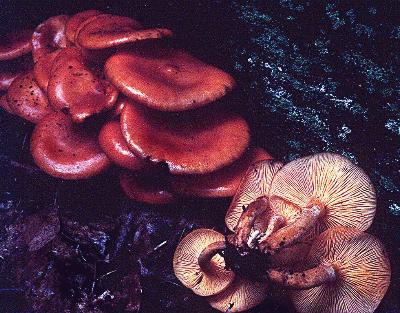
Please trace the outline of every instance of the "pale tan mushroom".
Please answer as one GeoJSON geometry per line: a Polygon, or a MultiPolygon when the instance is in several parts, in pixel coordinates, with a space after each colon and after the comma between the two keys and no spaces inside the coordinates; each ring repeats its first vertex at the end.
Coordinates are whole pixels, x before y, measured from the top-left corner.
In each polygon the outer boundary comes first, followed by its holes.
{"type": "Polygon", "coordinates": [[[336,227],[327,230],[317,237],[312,246],[306,261],[309,269],[302,272],[295,273],[281,270],[269,270],[268,274],[270,281],[292,289],[291,296],[296,310],[300,313],[348,313],[352,312],[363,313],[372,313],[377,307],[384,296],[389,286],[391,273],[389,260],[382,244],[376,237],[354,228],[336,227]]]}
{"type": "Polygon", "coordinates": [[[343,156],[331,153],[321,153],[312,156],[299,159],[291,162],[284,166],[274,177],[269,194],[270,206],[274,212],[274,216],[281,216],[285,221],[284,227],[270,235],[260,239],[259,246],[262,251],[273,253],[282,248],[298,241],[305,236],[313,237],[330,227],[341,226],[354,227],[361,230],[366,230],[371,224],[375,214],[376,206],[376,197],[374,188],[369,178],[362,169],[343,156]]]}
{"type": "Polygon", "coordinates": [[[212,296],[207,299],[210,305],[214,308],[222,312],[240,312],[248,310],[258,305],[266,298],[268,289],[268,283],[264,282],[254,282],[240,277],[236,277],[232,285],[231,285],[224,291],[216,295],[212,296]]]}
{"type": "Polygon", "coordinates": [[[173,266],[176,277],[180,280],[183,285],[192,290],[195,294],[203,296],[208,296],[217,294],[223,291],[233,282],[235,275],[232,271],[225,269],[225,263],[223,257],[218,254],[225,246],[225,240],[223,235],[216,231],[209,229],[197,229],[188,234],[179,244],[175,252],[173,260],[173,266]]]}
{"type": "Polygon", "coordinates": [[[268,195],[272,180],[277,171],[284,165],[281,162],[272,160],[264,160],[256,163],[249,167],[245,174],[242,178],[238,188],[225,216],[225,223],[229,230],[234,231],[243,212],[243,208],[247,208],[250,203],[254,202],[258,198],[263,196],[267,197],[268,195]]]}

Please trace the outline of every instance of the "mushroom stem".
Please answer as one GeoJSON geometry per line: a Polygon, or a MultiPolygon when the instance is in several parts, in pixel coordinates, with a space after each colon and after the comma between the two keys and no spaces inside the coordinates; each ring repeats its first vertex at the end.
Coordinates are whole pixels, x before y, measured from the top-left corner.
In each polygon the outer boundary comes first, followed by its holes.
{"type": "Polygon", "coordinates": [[[287,226],[280,229],[263,240],[259,242],[259,247],[262,252],[267,253],[272,255],[274,254],[283,248],[294,244],[313,227],[320,216],[323,210],[319,205],[312,205],[311,207],[303,210],[299,218],[298,218],[291,224],[287,226]]]}
{"type": "Polygon", "coordinates": [[[226,248],[226,244],[225,241],[218,241],[209,245],[205,248],[203,249],[198,258],[198,263],[201,269],[206,270],[209,266],[211,260],[216,254],[220,252],[226,248]]]}
{"type": "Polygon", "coordinates": [[[262,242],[272,234],[285,225],[286,220],[285,219],[282,215],[278,214],[273,214],[269,220],[268,225],[264,233],[263,232],[259,238],[259,242],[262,242]]]}
{"type": "Polygon", "coordinates": [[[267,197],[263,196],[258,198],[253,202],[249,204],[246,210],[242,214],[238,222],[236,229],[235,236],[235,240],[234,240],[236,247],[242,247],[248,242],[251,231],[255,221],[257,217],[264,213],[269,206],[269,202],[267,197]]]}
{"type": "Polygon", "coordinates": [[[329,264],[321,264],[314,268],[309,269],[302,272],[297,272],[293,273],[286,271],[282,270],[272,269],[267,272],[268,279],[272,282],[281,286],[293,289],[308,289],[325,284],[326,283],[334,281],[336,278],[336,274],[335,270],[333,266],[329,264]]]}

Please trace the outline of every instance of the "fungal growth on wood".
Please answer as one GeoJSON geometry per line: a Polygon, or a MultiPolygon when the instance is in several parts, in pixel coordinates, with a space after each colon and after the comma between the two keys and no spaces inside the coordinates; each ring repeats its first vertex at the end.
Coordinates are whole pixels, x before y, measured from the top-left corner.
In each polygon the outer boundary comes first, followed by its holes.
{"type": "MultiPolygon", "coordinates": [[[[376,194],[370,179],[362,169],[343,156],[326,152],[300,158],[284,165],[251,139],[251,125],[231,107],[226,94],[236,86],[236,80],[229,74],[172,45],[168,38],[174,34],[167,28],[145,28],[133,18],[113,15],[95,10],[88,10],[71,16],[61,15],[50,17],[33,30],[18,31],[5,35],[0,44],[0,108],[35,125],[30,139],[30,151],[37,167],[9,162],[14,166],[36,173],[42,171],[58,179],[71,180],[89,179],[105,171],[113,164],[116,183],[128,200],[166,209],[191,198],[233,198],[225,215],[226,234],[207,228],[194,229],[180,241],[173,256],[172,265],[176,278],[195,294],[206,298],[211,307],[222,312],[241,312],[257,306],[269,295],[271,285],[289,290],[294,308],[300,313],[373,313],[388,290],[391,272],[389,261],[382,244],[377,238],[364,232],[371,226],[376,211],[376,194]]],[[[40,229],[30,234],[20,235],[22,227],[8,228],[5,232],[15,233],[21,243],[26,239],[31,253],[42,249],[51,242],[51,255],[70,261],[72,254],[82,254],[79,242],[72,251],[61,241],[62,227],[78,228],[77,223],[65,223],[53,209],[50,214],[48,234],[40,229]]],[[[134,219],[131,211],[124,216],[121,229],[117,235],[117,245],[113,253],[104,255],[107,239],[96,237],[96,244],[102,246],[102,251],[96,253],[94,266],[89,268],[91,283],[87,283],[87,273],[80,275],[80,284],[90,285],[90,293],[75,298],[98,313],[96,302],[107,303],[108,288],[94,300],[98,281],[119,271],[113,268],[98,279],[98,255],[102,255],[100,267],[108,268],[130,231],[128,226],[134,219]]],[[[121,299],[125,311],[135,312],[139,311],[140,289],[135,264],[119,280],[111,313],[121,299]]],[[[129,248],[129,255],[134,254],[144,276],[147,270],[141,262],[142,250],[135,241],[129,248]]],[[[188,229],[180,227],[180,236],[157,244],[147,255],[167,244],[172,248],[188,229]]],[[[132,237],[137,241],[138,233],[152,230],[151,222],[140,227],[132,237]]],[[[41,216],[27,223],[34,228],[46,223],[41,216]]],[[[84,226],[77,236],[86,239],[87,232],[92,233],[90,226],[84,226]]],[[[41,260],[34,256],[32,262],[43,268],[41,260]]],[[[32,271],[29,264],[23,275],[32,271]]],[[[167,283],[183,287],[169,279],[167,283]]],[[[11,245],[0,251],[11,251],[11,245]]],[[[103,228],[94,232],[100,236],[103,228]]]]}

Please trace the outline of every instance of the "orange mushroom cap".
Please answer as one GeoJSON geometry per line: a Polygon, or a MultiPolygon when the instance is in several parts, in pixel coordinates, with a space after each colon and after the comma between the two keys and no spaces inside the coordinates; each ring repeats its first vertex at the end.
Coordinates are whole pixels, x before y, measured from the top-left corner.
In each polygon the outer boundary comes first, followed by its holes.
{"type": "Polygon", "coordinates": [[[191,289],[196,295],[206,296],[218,294],[227,288],[233,281],[235,276],[234,272],[225,269],[225,263],[223,257],[217,254],[212,254],[212,257],[204,267],[199,264],[199,258],[203,251],[214,244],[224,242],[224,236],[218,232],[210,229],[197,229],[188,234],[178,245],[174,254],[173,263],[174,273],[184,286],[191,289]]]}
{"type": "Polygon", "coordinates": [[[181,111],[200,107],[214,101],[223,96],[235,86],[235,81],[229,74],[215,67],[206,64],[185,52],[155,45],[147,45],[133,51],[116,53],[108,59],[105,65],[105,73],[109,80],[122,92],[127,96],[154,109],[165,111],[181,111]]]}
{"type": "Polygon", "coordinates": [[[37,62],[40,58],[44,57],[60,48],[66,48],[68,43],[65,34],[65,25],[69,17],[65,15],[59,15],[51,17],[36,27],[36,28],[32,36],[32,53],[34,62],[37,62]]]}
{"type": "Polygon", "coordinates": [[[124,44],[147,40],[173,36],[170,30],[162,28],[148,29],[141,29],[143,28],[140,23],[133,19],[128,17],[124,17],[108,14],[101,14],[92,19],[80,28],[76,38],[79,45],[87,49],[101,49],[108,48],[124,44]]]}
{"type": "Polygon", "coordinates": [[[190,196],[207,197],[228,197],[233,196],[237,189],[243,174],[245,173],[249,166],[258,161],[272,158],[263,148],[256,147],[249,150],[237,160],[230,165],[214,172],[208,174],[198,175],[176,175],[171,178],[172,189],[178,193],[190,196]]]}
{"type": "Polygon", "coordinates": [[[0,96],[0,108],[4,109],[6,111],[11,114],[15,114],[14,113],[9,104],[8,103],[7,96],[8,95],[4,94],[0,96]]]}
{"type": "Polygon", "coordinates": [[[61,49],[59,49],[49,54],[44,58],[39,58],[41,59],[37,60],[34,66],[33,72],[38,85],[45,91],[47,91],[48,84],[50,77],[53,64],[56,58],[61,51],[61,49]]]}
{"type": "Polygon", "coordinates": [[[268,289],[268,284],[265,282],[253,282],[249,280],[245,279],[241,277],[236,277],[233,283],[227,289],[220,293],[213,296],[208,297],[207,300],[212,307],[222,312],[240,312],[248,310],[258,305],[266,298],[268,289]]]}
{"type": "Polygon", "coordinates": [[[363,313],[373,313],[384,296],[389,286],[391,273],[389,260],[382,244],[376,237],[353,228],[337,227],[326,230],[316,238],[308,255],[306,263],[309,268],[324,264],[330,264],[335,272],[335,279],[319,286],[304,290],[296,290],[291,292],[291,297],[297,312],[302,313],[348,313],[352,312],[363,313]]]}
{"type": "Polygon", "coordinates": [[[12,60],[30,52],[32,48],[31,44],[32,30],[22,30],[20,31],[12,32],[4,36],[0,37],[0,61],[8,60],[12,60]]]}
{"type": "Polygon", "coordinates": [[[115,105],[110,113],[112,118],[118,117],[120,116],[123,109],[127,103],[132,103],[132,100],[129,99],[123,96],[122,96],[120,97],[119,97],[115,105]]]}
{"type": "Polygon", "coordinates": [[[315,155],[295,160],[285,165],[274,177],[269,194],[271,207],[276,211],[291,218],[295,212],[315,204],[319,206],[323,212],[311,233],[317,234],[330,227],[341,226],[354,227],[365,231],[371,224],[375,214],[376,206],[376,197],[374,188],[369,178],[363,170],[344,157],[333,153],[321,153],[315,155]]]}
{"type": "Polygon", "coordinates": [[[233,113],[220,110],[211,112],[187,112],[178,115],[168,114],[148,109],[139,105],[127,104],[124,108],[121,115],[121,129],[129,147],[136,155],[156,163],[165,162],[172,174],[201,174],[211,172],[230,164],[240,157],[248,145],[249,141],[249,128],[244,119],[233,113]]]}
{"type": "Polygon", "coordinates": [[[33,123],[38,123],[48,114],[55,111],[54,110],[49,103],[46,95],[37,84],[35,80],[32,72],[28,72],[28,73],[18,76],[11,84],[7,92],[7,97],[8,103],[12,111],[17,115],[33,123]]]}
{"type": "Polygon", "coordinates": [[[174,194],[170,192],[165,177],[163,177],[161,172],[157,173],[154,168],[152,172],[132,172],[124,171],[120,176],[120,184],[122,189],[127,197],[135,201],[158,205],[172,203],[175,199],[174,194]]]}
{"type": "Polygon", "coordinates": [[[112,108],[118,97],[118,92],[108,81],[98,78],[94,74],[86,65],[81,52],[78,48],[65,48],[57,56],[52,67],[51,74],[47,89],[49,98],[53,106],[59,109],[68,108],[74,122],[81,122],[90,116],[112,108]]]}
{"type": "Polygon", "coordinates": [[[122,134],[119,121],[111,121],[104,124],[99,134],[99,143],[104,152],[105,152],[111,161],[120,166],[132,170],[138,170],[143,169],[149,166],[149,163],[142,159],[138,157],[131,151],[130,151],[122,134]]]}
{"type": "Polygon", "coordinates": [[[97,142],[97,135],[92,133],[86,125],[81,125],[73,124],[71,118],[67,115],[61,112],[57,112],[48,115],[37,124],[32,134],[31,141],[31,153],[37,165],[44,171],[52,176],[67,179],[83,179],[91,177],[103,171],[108,167],[110,163],[107,157],[103,152],[97,142]]]}
{"type": "Polygon", "coordinates": [[[81,24],[90,18],[97,15],[101,14],[101,12],[97,10],[87,10],[78,13],[74,15],[67,21],[65,30],[66,36],[69,41],[73,43],[75,42],[75,35],[81,24]]]}
{"type": "Polygon", "coordinates": [[[282,167],[283,163],[271,160],[266,160],[264,161],[260,161],[250,166],[242,178],[238,187],[235,195],[227,211],[225,218],[225,223],[229,230],[234,231],[235,228],[243,212],[243,208],[246,208],[251,203],[255,201],[260,197],[267,196],[274,176],[282,167]]]}

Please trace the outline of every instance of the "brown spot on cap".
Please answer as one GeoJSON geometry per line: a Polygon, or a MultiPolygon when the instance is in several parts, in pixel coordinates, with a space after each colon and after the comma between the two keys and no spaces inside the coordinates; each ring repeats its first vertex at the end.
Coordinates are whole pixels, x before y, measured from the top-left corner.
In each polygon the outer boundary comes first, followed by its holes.
{"type": "Polygon", "coordinates": [[[57,112],[48,115],[37,124],[32,134],[31,141],[31,152],[36,164],[49,175],[65,179],[86,179],[102,172],[108,167],[110,163],[107,157],[101,149],[97,141],[97,134],[93,134],[87,125],[81,125],[73,124],[71,118],[67,115],[61,112],[57,112]]]}
{"type": "Polygon", "coordinates": [[[232,163],[242,155],[249,143],[249,129],[245,120],[239,116],[229,111],[217,110],[210,112],[187,112],[177,115],[164,113],[147,109],[139,105],[127,104],[124,108],[121,115],[121,129],[130,149],[137,155],[156,163],[165,162],[172,174],[198,174],[209,173],[232,163]]]}
{"type": "Polygon", "coordinates": [[[122,135],[119,121],[111,121],[104,124],[99,134],[99,143],[101,147],[110,159],[112,161],[116,164],[122,167],[132,170],[139,170],[144,168],[149,167],[149,163],[142,159],[138,157],[131,151],[129,149],[123,136],[122,135]]]}
{"type": "Polygon", "coordinates": [[[267,160],[263,161],[260,161],[250,166],[242,178],[226,214],[225,219],[226,226],[233,232],[243,212],[243,208],[246,208],[251,203],[255,201],[260,197],[268,195],[272,180],[275,174],[280,170],[283,165],[280,161],[267,160]]]}
{"type": "Polygon", "coordinates": [[[210,259],[206,266],[200,266],[199,261],[199,257],[203,251],[213,244],[224,241],[224,236],[218,232],[210,229],[197,229],[188,234],[178,245],[174,254],[173,263],[174,273],[184,286],[191,289],[197,295],[205,296],[214,295],[223,291],[233,282],[235,276],[234,272],[225,269],[225,261],[220,255],[216,254],[210,259]]]}
{"type": "Polygon", "coordinates": [[[32,48],[31,44],[32,30],[20,30],[22,31],[17,31],[9,33],[6,35],[0,37],[0,61],[8,60],[12,60],[30,52],[32,48]]]}
{"type": "Polygon", "coordinates": [[[94,16],[101,14],[101,12],[96,10],[87,10],[78,13],[74,15],[67,21],[65,30],[66,36],[69,41],[73,43],[75,42],[75,36],[77,31],[82,23],[94,16]]]}
{"type": "Polygon", "coordinates": [[[303,208],[318,205],[323,212],[310,234],[314,236],[330,227],[340,226],[354,227],[365,231],[371,224],[375,214],[376,206],[376,197],[374,188],[369,178],[362,169],[343,156],[331,153],[321,153],[315,155],[298,159],[287,164],[277,173],[273,180],[270,191],[270,203],[273,210],[287,217],[294,207],[303,208]]]}
{"type": "Polygon", "coordinates": [[[45,57],[49,54],[60,48],[66,48],[68,43],[65,34],[65,25],[69,17],[65,15],[60,15],[51,17],[36,27],[36,28],[32,36],[32,45],[33,49],[32,52],[34,62],[38,61],[40,58],[45,57]]]}
{"type": "Polygon", "coordinates": [[[53,64],[47,90],[49,98],[53,106],[59,109],[67,108],[75,122],[82,122],[90,116],[112,108],[118,97],[118,91],[107,81],[99,78],[94,73],[86,64],[81,52],[78,48],[65,48],[57,56],[53,64]]]}
{"type": "Polygon", "coordinates": [[[314,313],[318,312],[331,313],[346,313],[350,312],[365,313],[371,313],[375,310],[384,296],[389,286],[391,273],[389,261],[386,255],[385,250],[381,242],[373,236],[353,228],[338,227],[327,230],[315,239],[308,256],[306,264],[308,268],[314,267],[323,264],[331,264],[335,271],[336,277],[334,281],[306,290],[291,291],[291,297],[297,312],[302,313],[314,313]]]}
{"type": "Polygon", "coordinates": [[[263,148],[256,147],[249,150],[237,160],[230,165],[214,172],[208,174],[198,175],[176,175],[170,178],[173,190],[178,193],[189,196],[205,197],[209,197],[213,198],[218,197],[228,197],[233,196],[237,189],[243,175],[252,164],[258,161],[272,158],[263,148]]]}
{"type": "Polygon", "coordinates": [[[230,286],[224,291],[216,295],[207,298],[207,300],[212,307],[222,312],[240,312],[248,310],[256,306],[262,302],[267,296],[268,286],[266,282],[254,282],[240,277],[236,277],[232,285],[230,286]]]}
{"type": "Polygon", "coordinates": [[[126,171],[120,174],[120,185],[127,197],[135,201],[158,205],[172,203],[175,199],[174,194],[170,192],[164,176],[161,170],[157,171],[155,168],[149,172],[130,172],[126,171]]]}
{"type": "Polygon", "coordinates": [[[33,73],[31,72],[19,76],[13,81],[8,90],[7,95],[8,102],[13,112],[17,115],[33,123],[38,123],[48,114],[54,111],[49,103],[46,95],[40,88],[35,81],[33,73]]]}
{"type": "Polygon", "coordinates": [[[223,96],[235,86],[235,81],[229,74],[213,66],[206,64],[185,52],[155,45],[147,45],[130,52],[120,52],[115,54],[108,59],[105,66],[105,72],[107,76],[117,88],[127,96],[154,109],[165,111],[181,111],[200,107],[214,101],[223,96]]]}

